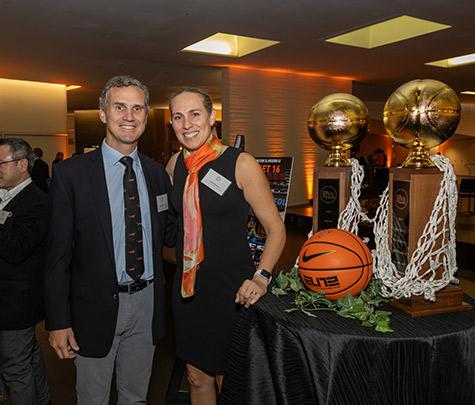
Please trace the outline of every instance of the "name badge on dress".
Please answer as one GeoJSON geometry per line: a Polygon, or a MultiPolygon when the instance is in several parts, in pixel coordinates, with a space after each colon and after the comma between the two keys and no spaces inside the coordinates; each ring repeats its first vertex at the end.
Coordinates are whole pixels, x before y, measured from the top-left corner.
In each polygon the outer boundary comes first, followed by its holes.
{"type": "Polygon", "coordinates": [[[156,197],[157,203],[157,209],[158,213],[168,210],[168,201],[167,194],[163,194],[156,197]]]}
{"type": "Polygon", "coordinates": [[[201,182],[207,186],[212,190],[221,196],[222,196],[227,189],[231,185],[231,181],[212,169],[210,169],[201,181],[201,182]]]}
{"type": "Polygon", "coordinates": [[[0,224],[2,225],[6,222],[7,218],[12,217],[13,215],[13,213],[8,211],[0,210],[0,224]]]}

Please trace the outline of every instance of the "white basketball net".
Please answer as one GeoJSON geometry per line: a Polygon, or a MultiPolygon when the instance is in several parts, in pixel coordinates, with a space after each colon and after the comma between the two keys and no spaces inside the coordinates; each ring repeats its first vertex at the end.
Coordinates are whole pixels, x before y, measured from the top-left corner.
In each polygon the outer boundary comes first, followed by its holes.
{"type": "Polygon", "coordinates": [[[380,203],[374,218],[370,219],[362,209],[359,200],[364,171],[356,159],[351,159],[352,172],[351,181],[351,196],[346,207],[339,216],[338,228],[357,234],[359,221],[372,222],[375,239],[375,248],[372,252],[373,256],[373,273],[382,283],[382,296],[391,297],[397,299],[404,297],[408,298],[413,295],[423,295],[425,299],[435,301],[435,293],[450,283],[459,283],[454,275],[457,270],[456,259],[456,241],[455,222],[458,197],[457,193],[456,180],[452,165],[448,159],[441,155],[433,155],[431,159],[443,175],[431,215],[418,241],[417,246],[404,272],[399,272],[392,261],[389,247],[388,220],[389,187],[387,187],[381,196],[380,203]],[[441,276],[436,279],[436,272],[442,267],[441,276]],[[426,270],[422,270],[426,263],[430,264],[426,270]]]}

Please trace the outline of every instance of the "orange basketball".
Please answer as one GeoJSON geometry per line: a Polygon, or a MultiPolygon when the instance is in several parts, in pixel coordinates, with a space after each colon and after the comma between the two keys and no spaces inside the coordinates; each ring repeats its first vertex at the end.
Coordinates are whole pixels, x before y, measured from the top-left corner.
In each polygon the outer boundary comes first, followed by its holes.
{"type": "Polygon", "coordinates": [[[372,256],[370,250],[360,238],[352,233],[338,229],[327,229],[316,233],[306,241],[300,252],[299,259],[299,272],[302,280],[308,289],[318,292],[324,292],[326,298],[334,300],[345,297],[348,293],[355,296],[368,285],[372,274],[372,256]]]}

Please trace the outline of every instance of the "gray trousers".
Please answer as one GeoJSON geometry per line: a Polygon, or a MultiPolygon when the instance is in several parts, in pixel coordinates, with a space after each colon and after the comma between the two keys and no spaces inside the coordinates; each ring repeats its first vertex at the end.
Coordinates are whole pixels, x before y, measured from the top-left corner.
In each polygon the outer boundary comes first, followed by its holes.
{"type": "Polygon", "coordinates": [[[35,327],[31,327],[23,330],[5,331],[0,331],[0,376],[9,392],[9,397],[11,405],[42,405],[46,404],[50,401],[46,369],[41,352],[36,339],[35,327]]]}
{"type": "Polygon", "coordinates": [[[144,289],[134,294],[119,293],[119,308],[118,317],[114,339],[109,353],[104,358],[92,358],[78,355],[75,360],[75,364],[77,372],[76,382],[77,400],[77,405],[108,405],[110,393],[112,377],[115,365],[118,400],[117,405],[145,404],[150,378],[155,347],[152,338],[153,296],[153,283],[144,289]]]}

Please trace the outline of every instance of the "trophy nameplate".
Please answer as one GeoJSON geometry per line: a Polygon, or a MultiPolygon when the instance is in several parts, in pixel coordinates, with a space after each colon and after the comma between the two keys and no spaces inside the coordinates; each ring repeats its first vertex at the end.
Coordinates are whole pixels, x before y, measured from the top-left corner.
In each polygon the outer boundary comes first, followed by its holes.
{"type": "Polygon", "coordinates": [[[314,216],[313,221],[313,232],[331,228],[337,228],[340,212],[344,210],[351,194],[351,167],[316,167],[314,173],[314,184],[313,207],[314,216]]]}
{"type": "Polygon", "coordinates": [[[399,272],[404,272],[408,262],[409,227],[410,216],[409,213],[410,189],[410,182],[407,181],[393,180],[392,204],[391,249],[391,258],[396,267],[399,272]]]}

